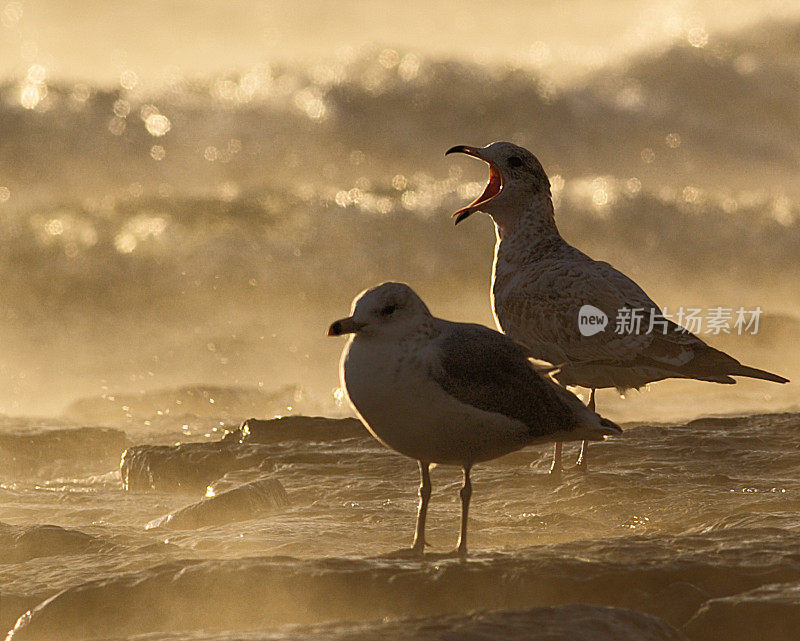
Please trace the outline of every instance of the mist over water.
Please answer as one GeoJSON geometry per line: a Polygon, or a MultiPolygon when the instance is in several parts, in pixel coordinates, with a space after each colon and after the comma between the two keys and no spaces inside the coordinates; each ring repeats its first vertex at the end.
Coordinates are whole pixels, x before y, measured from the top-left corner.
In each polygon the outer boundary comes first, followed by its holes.
{"type": "MultiPolygon", "coordinates": [[[[552,178],[559,226],[570,242],[626,271],[666,307],[760,307],[796,333],[798,224],[798,69],[791,45],[800,39],[800,22],[753,26],[726,36],[689,31],[672,44],[593,71],[566,88],[529,63],[492,63],[375,46],[309,63],[259,63],[220,75],[186,76],[176,71],[168,84],[153,89],[130,68],[120,75],[118,87],[64,81],[36,63],[0,87],[5,136],[2,150],[3,332],[7,346],[1,363],[0,408],[9,413],[56,413],[77,397],[203,383],[278,388],[286,384],[303,386],[324,407],[336,385],[335,361],[339,346],[321,338],[330,317],[342,314],[357,291],[387,277],[412,282],[440,315],[492,324],[487,302],[493,234],[487,220],[474,219],[454,231],[447,216],[481,190],[485,171],[478,163],[441,157],[452,144],[512,139],[535,150],[552,178]]],[[[744,359],[758,341],[743,339],[733,353],[744,359]]]]}
{"type": "MultiPolygon", "coordinates": [[[[477,469],[471,526],[476,562],[409,562],[377,557],[410,540],[416,487],[414,463],[381,448],[354,422],[278,423],[265,435],[234,430],[249,416],[300,415],[351,416],[338,385],[340,342],[324,335],[359,291],[386,279],[408,281],[439,317],[493,325],[488,293],[495,231],[483,214],[454,227],[450,215],[482,191],[488,174],[481,162],[442,154],[452,145],[511,140],[534,151],[550,176],[559,230],[571,244],[631,275],[663,308],[761,308],[759,331],[699,335],[749,365],[800,378],[800,12],[792,2],[445,2],[434,11],[422,3],[385,3],[379,13],[365,3],[124,3],[0,2],[0,624],[5,631],[28,609],[37,608],[13,639],[165,638],[434,639],[432,629],[513,639],[575,623],[561,638],[617,639],[711,639],[724,627],[726,638],[754,638],[744,622],[787,622],[772,638],[791,638],[800,570],[796,563],[798,386],[744,380],[733,386],[670,380],[621,398],[611,389],[598,393],[598,410],[627,427],[625,436],[594,448],[592,473],[549,480],[550,448],[530,448],[477,469]]],[[[458,474],[435,469],[429,534],[437,553],[450,549],[456,534],[458,474]]]]}

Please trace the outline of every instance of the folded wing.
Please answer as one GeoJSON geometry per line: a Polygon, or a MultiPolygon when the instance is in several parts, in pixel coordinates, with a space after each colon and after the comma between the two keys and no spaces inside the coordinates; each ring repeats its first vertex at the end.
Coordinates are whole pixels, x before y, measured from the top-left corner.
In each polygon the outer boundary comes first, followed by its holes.
{"type": "Polygon", "coordinates": [[[532,440],[559,432],[584,431],[588,428],[597,430],[597,438],[620,431],[618,427],[587,409],[576,396],[536,370],[531,362],[526,348],[503,335],[480,325],[448,323],[448,327],[436,342],[437,357],[434,361],[431,374],[444,391],[464,404],[489,412],[500,414],[524,423],[532,440]]]}

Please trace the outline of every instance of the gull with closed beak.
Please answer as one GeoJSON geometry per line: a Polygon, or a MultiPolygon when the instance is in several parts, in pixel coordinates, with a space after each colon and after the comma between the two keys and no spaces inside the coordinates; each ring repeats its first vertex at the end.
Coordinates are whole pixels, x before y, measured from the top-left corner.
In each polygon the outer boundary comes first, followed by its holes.
{"type": "Polygon", "coordinates": [[[340,360],[340,375],[347,398],[370,433],[385,446],[417,461],[421,478],[417,519],[411,553],[421,555],[425,544],[424,533],[428,503],[431,493],[430,464],[456,465],[463,469],[461,496],[461,525],[457,554],[464,557],[467,550],[467,518],[472,489],[470,474],[472,466],[536,443],[571,440],[598,440],[622,432],[618,426],[590,410],[573,394],[536,369],[526,349],[503,334],[480,325],[451,322],[433,316],[418,295],[405,283],[388,282],[360,293],[353,302],[351,315],[330,325],[328,336],[350,335],[340,360]]]}

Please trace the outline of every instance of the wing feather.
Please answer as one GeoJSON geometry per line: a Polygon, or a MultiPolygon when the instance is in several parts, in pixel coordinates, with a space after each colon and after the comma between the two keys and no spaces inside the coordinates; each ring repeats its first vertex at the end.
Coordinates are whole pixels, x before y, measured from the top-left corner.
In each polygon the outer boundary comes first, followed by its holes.
{"type": "Polygon", "coordinates": [[[497,413],[521,421],[527,428],[532,439],[556,432],[586,428],[594,415],[586,410],[578,398],[538,372],[529,360],[527,349],[500,333],[480,325],[449,323],[449,331],[443,332],[436,344],[438,356],[430,374],[445,392],[465,404],[489,412],[497,413]]]}
{"type": "Polygon", "coordinates": [[[580,362],[600,360],[624,361],[634,358],[648,347],[653,339],[652,334],[617,332],[619,312],[623,308],[643,310],[643,331],[648,328],[651,308],[657,319],[661,314],[661,310],[636,283],[607,263],[594,260],[571,247],[572,251],[565,257],[528,265],[495,291],[495,307],[498,320],[504,332],[529,346],[537,356],[551,362],[580,362]],[[585,305],[591,305],[603,311],[609,320],[605,330],[591,336],[585,336],[580,332],[578,322],[579,311],[585,305]]]}
{"type": "Polygon", "coordinates": [[[727,384],[736,383],[732,376],[747,376],[785,383],[785,378],[765,371],[747,367],[731,356],[706,344],[703,340],[665,317],[661,309],[634,281],[605,262],[594,260],[566,243],[558,256],[530,262],[502,281],[496,280],[494,291],[495,312],[500,326],[511,337],[527,345],[534,356],[563,365],[558,380],[565,384],[626,389],[670,377],[689,378],[727,384]],[[587,304],[602,310],[609,319],[605,330],[586,337],[579,331],[578,311],[587,304]],[[620,318],[622,309],[641,310],[641,322],[638,328],[620,318]]]}

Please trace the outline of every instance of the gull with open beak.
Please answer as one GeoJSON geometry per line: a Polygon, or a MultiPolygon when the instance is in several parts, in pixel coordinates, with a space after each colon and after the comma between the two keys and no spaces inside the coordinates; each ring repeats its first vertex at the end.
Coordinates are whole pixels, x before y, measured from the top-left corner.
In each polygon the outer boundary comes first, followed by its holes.
{"type": "MultiPolygon", "coordinates": [[[[782,383],[788,382],[784,377],[740,364],[736,359],[714,348],[664,316],[654,301],[632,280],[607,263],[594,260],[562,239],[556,225],[549,180],[539,160],[530,151],[509,142],[496,142],[484,147],[454,146],[445,153],[463,153],[488,163],[490,175],[486,189],[474,202],[454,214],[456,225],[478,210],[490,215],[495,222],[497,235],[492,284],[492,304],[497,326],[514,340],[529,347],[533,356],[560,366],[555,378],[562,384],[590,388],[589,408],[595,409],[595,389],[613,387],[621,392],[667,378],[684,378],[728,384],[735,383],[734,375],[782,383]],[[641,310],[646,322],[630,325],[630,331],[618,332],[620,314],[626,310],[641,310]],[[596,331],[582,331],[578,316],[586,310],[607,323],[596,331]]],[[[552,473],[561,472],[561,443],[557,441],[552,473]]],[[[587,442],[583,443],[578,465],[585,470],[587,442]]]]}
{"type": "Polygon", "coordinates": [[[458,145],[448,150],[445,154],[460,153],[470,155],[485,161],[489,166],[490,172],[488,182],[483,192],[469,205],[459,210],[452,215],[455,219],[455,224],[459,223],[466,218],[479,209],[482,204],[487,203],[499,194],[503,187],[503,183],[502,174],[496,164],[490,158],[481,154],[481,149],[462,145],[458,145]]]}

